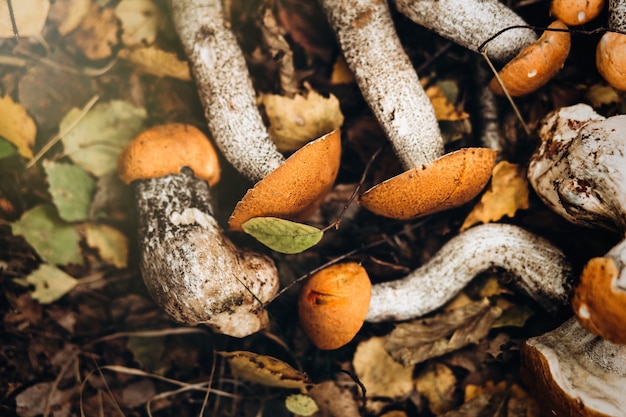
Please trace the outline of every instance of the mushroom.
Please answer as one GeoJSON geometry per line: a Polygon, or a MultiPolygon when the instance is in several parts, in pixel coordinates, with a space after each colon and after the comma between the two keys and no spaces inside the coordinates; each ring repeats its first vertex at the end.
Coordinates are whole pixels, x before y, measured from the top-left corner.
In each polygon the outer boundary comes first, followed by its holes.
{"type": "Polygon", "coordinates": [[[354,280],[349,289],[337,290],[338,282],[348,281],[344,272],[333,280],[333,275],[344,266],[331,266],[315,276],[302,289],[299,300],[300,320],[305,331],[317,346],[324,349],[333,349],[348,343],[361,326],[363,320],[370,322],[398,321],[416,318],[434,311],[456,296],[477,274],[495,268],[504,269],[503,278],[530,296],[548,311],[555,311],[569,301],[569,281],[571,268],[562,252],[547,241],[519,227],[505,224],[484,224],[470,229],[452,238],[426,263],[401,279],[375,284],[371,287],[371,297],[367,314],[361,317],[359,308],[363,308],[366,298],[364,294],[369,292],[365,275],[358,280],[350,275],[354,280]],[[332,305],[328,307],[316,301],[327,298],[332,305]],[[344,332],[344,324],[349,326],[344,332]]]}
{"type": "Polygon", "coordinates": [[[622,0],[609,0],[609,16],[608,23],[609,29],[616,32],[607,32],[603,35],[598,44],[596,50],[596,66],[601,76],[613,87],[620,90],[626,91],[626,59],[623,52],[626,45],[626,1],[622,0]]]}
{"type": "Polygon", "coordinates": [[[573,26],[585,24],[594,19],[601,13],[604,7],[604,0],[553,0],[552,3],[550,13],[567,25],[573,26]]]}
{"type": "Polygon", "coordinates": [[[626,397],[624,393],[624,383],[626,376],[626,345],[615,344],[590,333],[580,326],[576,319],[572,318],[556,329],[540,336],[528,339],[521,348],[522,379],[547,415],[566,417],[614,417],[623,416],[626,409],[626,397]]]}
{"type": "Polygon", "coordinates": [[[373,0],[322,0],[322,6],[336,35],[346,61],[354,76],[365,99],[389,140],[405,172],[367,191],[360,196],[360,203],[374,213],[397,219],[411,219],[463,204],[475,197],[488,182],[496,157],[496,152],[489,149],[467,148],[445,155],[443,142],[433,108],[420,83],[418,77],[395,32],[393,22],[386,2],[373,0]]]}
{"type": "Polygon", "coordinates": [[[414,22],[458,44],[475,52],[479,52],[480,46],[487,40],[501,33],[489,42],[486,52],[491,59],[498,61],[505,61],[511,59],[522,49],[535,41],[537,37],[532,30],[522,28],[505,30],[515,26],[527,26],[524,20],[498,0],[394,0],[398,11],[406,16],[414,22]]]}
{"type": "Polygon", "coordinates": [[[220,171],[216,152],[205,135],[193,126],[175,123],[148,128],[129,143],[119,156],[118,173],[125,183],[133,183],[137,207],[141,273],[145,284],[153,299],[176,321],[190,325],[205,324],[217,332],[237,337],[244,337],[261,329],[268,324],[268,315],[261,305],[276,293],[279,285],[278,274],[272,260],[265,256],[237,248],[228,240],[212,215],[210,187],[219,181],[220,171]]]}
{"type": "Polygon", "coordinates": [[[279,152],[271,138],[256,105],[256,97],[243,54],[225,16],[220,0],[170,0],[174,23],[189,60],[212,137],[222,153],[235,169],[255,184],[236,207],[228,224],[232,230],[241,230],[242,223],[255,216],[274,216],[296,221],[303,220],[320,204],[324,196],[331,188],[338,172],[341,152],[340,132],[336,131],[310,142],[287,159],[279,152]]]}
{"type": "Polygon", "coordinates": [[[503,84],[510,96],[520,96],[532,93],[547,83],[562,67],[569,54],[571,43],[571,37],[567,27],[563,22],[557,20],[549,25],[547,29],[538,40],[523,50],[500,70],[497,77],[492,79],[488,87],[497,94],[503,95],[504,91],[500,82],[503,84]]]}
{"type": "MultiPolygon", "coordinates": [[[[606,119],[593,111],[590,106],[579,104],[561,109],[550,114],[543,120],[539,133],[542,142],[529,163],[528,177],[535,191],[548,206],[572,223],[588,227],[600,227],[618,232],[622,237],[626,235],[626,144],[623,137],[626,130],[626,115],[618,115],[606,119]]],[[[626,321],[622,318],[626,307],[626,236],[604,256],[605,257],[591,259],[583,271],[580,284],[575,290],[573,301],[574,311],[584,328],[616,343],[626,343],[626,321]]]]}

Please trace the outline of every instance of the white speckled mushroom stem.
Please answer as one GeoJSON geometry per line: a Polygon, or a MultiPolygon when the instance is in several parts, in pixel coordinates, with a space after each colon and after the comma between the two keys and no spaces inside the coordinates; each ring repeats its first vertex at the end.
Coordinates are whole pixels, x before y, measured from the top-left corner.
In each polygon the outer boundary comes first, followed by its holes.
{"type": "Polygon", "coordinates": [[[190,170],[185,168],[180,174],[146,180],[137,181],[135,188],[138,213],[141,268],[143,279],[153,299],[176,320],[189,325],[206,324],[217,332],[237,337],[244,337],[265,327],[268,322],[267,312],[259,307],[277,292],[279,284],[277,271],[272,260],[256,253],[238,250],[224,235],[211,214],[210,190],[207,183],[194,177],[190,170]]]}
{"type": "Polygon", "coordinates": [[[455,296],[478,274],[492,268],[502,268],[507,272],[512,284],[526,293],[548,310],[554,310],[568,302],[569,293],[569,282],[571,268],[562,252],[548,242],[518,227],[504,224],[485,224],[468,230],[454,237],[441,248],[434,257],[422,266],[401,279],[373,285],[369,312],[365,321],[373,322],[405,320],[422,316],[440,307],[455,296]]]}
{"type": "Polygon", "coordinates": [[[538,397],[547,398],[546,403],[540,400],[540,405],[548,410],[553,410],[554,415],[566,415],[623,416],[626,409],[626,395],[624,395],[624,381],[626,381],[626,345],[615,344],[594,335],[581,327],[576,319],[572,318],[556,329],[543,335],[527,340],[522,349],[522,374],[531,391],[537,391],[538,397]],[[562,393],[569,397],[564,402],[562,393]],[[587,414],[588,409],[596,412],[587,414]]]}
{"type": "Polygon", "coordinates": [[[233,33],[225,20],[221,0],[169,0],[176,29],[186,51],[213,139],[227,160],[243,175],[254,182],[261,180],[284,162],[284,158],[273,143],[263,122],[257,107],[255,93],[242,52],[233,33]]]}
{"type": "MultiPolygon", "coordinates": [[[[528,25],[524,20],[498,0],[394,0],[399,12],[400,12],[416,23],[427,28],[448,39],[477,53],[480,45],[501,30],[513,26],[528,25]]],[[[486,48],[487,56],[497,61],[508,61],[518,54],[523,48],[533,43],[537,38],[533,30],[520,28],[506,31],[490,42],[486,48]]]]}
{"type": "Polygon", "coordinates": [[[609,4],[608,8],[609,14],[608,21],[608,25],[610,29],[622,31],[626,31],[626,0],[609,0],[609,4]]]}
{"type": "Polygon", "coordinates": [[[397,36],[387,3],[383,0],[322,0],[322,4],[331,26],[334,30],[346,61],[355,78],[365,99],[391,143],[396,154],[405,170],[431,162],[444,154],[443,142],[433,108],[420,83],[418,77],[397,36]]]}
{"type": "Polygon", "coordinates": [[[501,159],[502,155],[502,135],[500,134],[499,119],[496,96],[494,92],[488,88],[488,83],[492,76],[482,58],[477,58],[474,62],[474,85],[477,92],[478,110],[477,116],[480,122],[480,130],[479,134],[480,142],[486,148],[498,151],[497,159],[501,159]]]}

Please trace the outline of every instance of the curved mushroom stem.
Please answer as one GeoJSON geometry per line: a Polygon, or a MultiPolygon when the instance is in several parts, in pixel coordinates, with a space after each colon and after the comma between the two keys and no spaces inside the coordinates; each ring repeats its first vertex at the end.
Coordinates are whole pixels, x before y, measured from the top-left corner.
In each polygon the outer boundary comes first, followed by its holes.
{"type": "Polygon", "coordinates": [[[568,301],[568,282],[571,272],[571,268],[562,252],[546,241],[518,227],[504,224],[485,224],[468,230],[453,238],[442,247],[435,256],[422,266],[400,280],[376,284],[372,287],[371,306],[365,321],[374,322],[404,320],[421,316],[440,307],[456,295],[479,273],[495,267],[504,269],[508,272],[513,284],[525,292],[548,310],[554,310],[568,301]]]}
{"type": "Polygon", "coordinates": [[[323,0],[322,5],[329,21],[335,32],[347,63],[355,78],[363,95],[386,134],[405,170],[431,162],[444,154],[443,142],[433,108],[420,83],[417,75],[396,34],[393,22],[386,2],[373,0],[323,0]]]}
{"type": "Polygon", "coordinates": [[[267,257],[251,252],[238,250],[223,234],[212,215],[209,185],[206,181],[195,178],[191,170],[184,168],[180,174],[136,181],[135,189],[138,213],[141,266],[143,279],[153,299],[177,321],[191,325],[207,324],[217,332],[237,337],[244,337],[257,331],[266,326],[268,321],[267,313],[260,306],[278,291],[278,274],[273,262],[267,257]]]}
{"type": "Polygon", "coordinates": [[[535,337],[526,341],[521,350],[523,379],[546,413],[558,416],[584,417],[589,416],[622,416],[626,407],[626,396],[624,396],[624,381],[626,377],[626,345],[615,344],[594,335],[582,328],[574,317],[558,328],[541,336],[535,337]]]}
{"type": "MultiPolygon", "coordinates": [[[[394,0],[399,12],[405,15],[414,22],[429,29],[450,40],[475,52],[487,40],[499,32],[509,27],[528,25],[525,21],[502,3],[496,0],[410,0],[394,0]]],[[[536,35],[532,30],[519,28],[505,31],[495,38],[487,45],[486,52],[489,57],[497,61],[507,61],[536,40],[536,35]]]]}
{"type": "Polygon", "coordinates": [[[174,23],[189,60],[213,139],[227,160],[243,175],[255,183],[264,178],[282,164],[285,160],[272,141],[256,106],[256,97],[243,54],[234,35],[224,17],[224,12],[220,0],[170,0],[174,23]]]}

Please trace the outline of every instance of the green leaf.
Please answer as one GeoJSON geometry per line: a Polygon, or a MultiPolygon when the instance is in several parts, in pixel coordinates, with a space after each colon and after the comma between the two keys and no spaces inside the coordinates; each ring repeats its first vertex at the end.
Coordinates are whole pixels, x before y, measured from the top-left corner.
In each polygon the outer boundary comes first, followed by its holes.
{"type": "Polygon", "coordinates": [[[79,235],[73,225],[63,222],[59,217],[53,205],[40,205],[24,213],[20,219],[12,224],[12,230],[14,234],[23,236],[29,244],[35,249],[42,259],[51,264],[66,264],[71,263],[82,264],[83,261],[79,245],[79,235]]]}
{"type": "Polygon", "coordinates": [[[270,217],[257,217],[248,220],[242,224],[242,229],[262,243],[275,251],[287,254],[294,254],[302,252],[312,247],[318,243],[323,236],[323,232],[319,229],[315,227],[278,218],[270,217]]]}
{"type": "Polygon", "coordinates": [[[293,394],[288,396],[285,400],[285,405],[288,410],[293,413],[297,415],[304,416],[309,416],[317,412],[319,409],[314,399],[307,395],[303,394],[293,394]]]}
{"type": "Polygon", "coordinates": [[[64,163],[58,163],[50,161],[43,161],[43,167],[47,176],[49,185],[49,189],[60,216],[64,220],[70,222],[86,220],[88,218],[92,200],[95,190],[95,182],[93,178],[82,169],[76,165],[64,163]]]}
{"type": "MultiPolygon", "coordinates": [[[[62,139],[66,152],[73,162],[97,177],[101,176],[116,169],[117,157],[122,148],[144,129],[144,121],[147,116],[146,109],[138,108],[127,102],[118,100],[110,101],[112,102],[96,104],[62,139]]],[[[63,131],[74,122],[80,113],[79,109],[72,109],[61,121],[60,130],[63,131]]]]}
{"type": "Polygon", "coordinates": [[[4,139],[0,138],[0,159],[3,158],[10,156],[16,153],[17,152],[17,148],[9,142],[4,139]]]}
{"type": "Polygon", "coordinates": [[[46,264],[42,264],[39,268],[26,277],[25,281],[29,284],[33,285],[36,289],[31,293],[32,298],[38,301],[42,304],[49,304],[61,298],[75,287],[78,281],[73,277],[52,265],[46,264]]]}

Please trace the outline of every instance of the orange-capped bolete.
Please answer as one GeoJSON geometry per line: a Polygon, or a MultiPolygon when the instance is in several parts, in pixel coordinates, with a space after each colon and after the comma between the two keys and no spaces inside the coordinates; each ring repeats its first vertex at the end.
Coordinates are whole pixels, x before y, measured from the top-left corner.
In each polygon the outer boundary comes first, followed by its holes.
{"type": "Polygon", "coordinates": [[[239,249],[225,236],[212,214],[210,187],[219,180],[220,170],[216,153],[208,139],[201,131],[190,125],[171,123],[150,128],[139,134],[121,153],[118,160],[118,175],[127,183],[132,183],[135,192],[139,230],[140,266],[144,283],[154,300],[176,321],[190,325],[205,324],[217,332],[242,338],[265,327],[268,322],[267,312],[261,306],[277,292],[279,284],[277,271],[272,260],[262,255],[239,249]]]}
{"type": "Polygon", "coordinates": [[[323,0],[322,4],[328,19],[336,34],[345,59],[365,99],[390,142],[402,166],[407,173],[384,183],[381,190],[374,188],[365,192],[359,200],[362,205],[377,214],[393,218],[410,219],[462,204],[472,199],[488,183],[496,158],[496,152],[488,149],[462,152],[452,157],[455,168],[449,166],[449,158],[444,157],[443,141],[431,102],[423,89],[413,66],[399,41],[387,3],[368,0],[323,0]],[[418,195],[401,200],[393,200],[398,196],[405,196],[422,187],[428,180],[430,189],[444,187],[426,198],[419,204],[413,204],[418,195]],[[422,173],[438,173],[446,171],[451,182],[430,184],[430,179],[421,178],[422,173]]]}
{"type": "Polygon", "coordinates": [[[596,50],[596,64],[598,71],[602,76],[610,85],[619,90],[626,91],[626,60],[624,52],[624,48],[626,48],[626,11],[626,1],[622,0],[609,0],[609,10],[608,23],[609,29],[615,32],[607,32],[603,35],[598,44],[596,50]]]}

